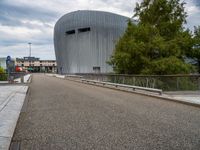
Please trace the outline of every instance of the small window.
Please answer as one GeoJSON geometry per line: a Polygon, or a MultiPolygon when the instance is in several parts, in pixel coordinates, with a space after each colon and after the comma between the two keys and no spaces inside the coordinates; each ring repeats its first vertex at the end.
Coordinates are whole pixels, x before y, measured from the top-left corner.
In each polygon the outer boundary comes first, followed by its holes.
{"type": "Polygon", "coordinates": [[[66,35],[68,35],[75,34],[75,30],[69,30],[71,31],[66,31],[66,35]]]}
{"type": "Polygon", "coordinates": [[[82,28],[78,29],[79,34],[80,33],[82,32],[86,32],[91,31],[91,28],[90,27],[86,28],[82,28]]]}
{"type": "Polygon", "coordinates": [[[94,65],[93,70],[95,73],[100,73],[101,71],[101,70],[100,66],[95,66],[94,65]]]}

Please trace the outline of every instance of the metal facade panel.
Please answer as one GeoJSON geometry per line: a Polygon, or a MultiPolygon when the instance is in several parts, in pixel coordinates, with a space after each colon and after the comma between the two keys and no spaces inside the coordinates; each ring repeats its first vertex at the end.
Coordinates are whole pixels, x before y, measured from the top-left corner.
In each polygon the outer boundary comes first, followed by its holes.
{"type": "Polygon", "coordinates": [[[54,44],[56,57],[58,68],[58,72],[67,74],[80,73],[94,73],[93,67],[100,67],[102,73],[107,73],[112,71],[112,67],[106,63],[109,59],[114,49],[116,43],[120,36],[124,33],[127,26],[127,22],[129,18],[111,13],[98,11],[77,11],[65,15],[59,19],[55,26],[54,31],[54,44]],[[90,28],[90,31],[84,32],[78,32],[82,28],[90,28]],[[75,29],[75,34],[66,34],[67,31],[71,31],[75,29]]]}

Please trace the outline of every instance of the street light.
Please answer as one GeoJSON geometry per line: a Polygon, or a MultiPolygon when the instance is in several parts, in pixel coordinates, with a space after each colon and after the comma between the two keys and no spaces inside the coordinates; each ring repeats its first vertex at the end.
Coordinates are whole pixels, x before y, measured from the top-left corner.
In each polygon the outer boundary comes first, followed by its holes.
{"type": "Polygon", "coordinates": [[[29,42],[28,45],[29,43],[29,55],[28,59],[29,63],[29,67],[27,68],[31,68],[31,57],[30,59],[31,55],[31,44],[33,43],[29,42]]]}
{"type": "Polygon", "coordinates": [[[29,43],[29,57],[31,57],[31,44],[33,44],[29,42],[28,45],[29,43]]]}

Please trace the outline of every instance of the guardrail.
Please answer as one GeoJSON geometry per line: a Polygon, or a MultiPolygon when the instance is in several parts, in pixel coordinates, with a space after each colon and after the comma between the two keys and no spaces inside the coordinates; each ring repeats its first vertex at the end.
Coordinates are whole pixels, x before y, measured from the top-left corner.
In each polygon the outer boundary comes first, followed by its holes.
{"type": "Polygon", "coordinates": [[[162,94],[162,90],[160,89],[148,88],[136,86],[127,85],[123,84],[119,84],[107,82],[96,81],[94,80],[81,79],[82,83],[83,82],[91,83],[98,84],[96,83],[104,85],[109,85],[117,87],[130,88],[134,90],[134,91],[137,90],[144,90],[145,91],[159,93],[161,96],[162,94]]]}
{"type": "Polygon", "coordinates": [[[196,91],[200,90],[200,77],[199,73],[198,75],[133,75],[113,74],[93,74],[89,73],[91,74],[77,74],[75,75],[83,76],[84,79],[91,80],[95,80],[105,82],[109,82],[118,84],[122,84],[135,86],[149,88],[161,89],[164,91],[196,91]]]}

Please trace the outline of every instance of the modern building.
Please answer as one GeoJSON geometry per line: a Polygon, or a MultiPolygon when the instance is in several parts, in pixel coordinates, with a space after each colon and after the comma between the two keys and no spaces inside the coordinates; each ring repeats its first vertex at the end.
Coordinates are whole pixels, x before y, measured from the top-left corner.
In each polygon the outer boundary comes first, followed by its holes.
{"type": "Polygon", "coordinates": [[[66,74],[83,73],[93,73],[98,72],[105,73],[112,72],[112,67],[107,64],[107,62],[112,54],[116,43],[126,30],[127,24],[129,18],[115,14],[107,12],[95,11],[89,11],[83,10],[85,11],[77,11],[69,13],[60,18],[57,22],[54,29],[54,44],[56,57],[58,68],[58,72],[62,74],[62,73],[66,74]]]}
{"type": "Polygon", "coordinates": [[[17,67],[21,67],[22,69],[22,70],[34,72],[50,72],[54,73],[57,72],[57,64],[55,60],[40,60],[39,58],[33,57],[25,57],[23,58],[16,58],[16,60],[15,64],[17,67]]]}

